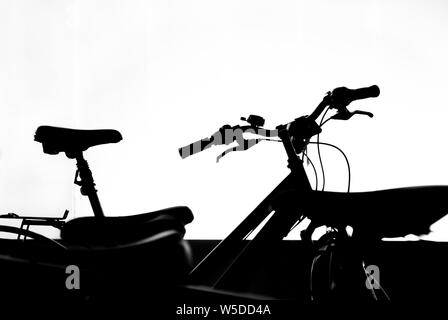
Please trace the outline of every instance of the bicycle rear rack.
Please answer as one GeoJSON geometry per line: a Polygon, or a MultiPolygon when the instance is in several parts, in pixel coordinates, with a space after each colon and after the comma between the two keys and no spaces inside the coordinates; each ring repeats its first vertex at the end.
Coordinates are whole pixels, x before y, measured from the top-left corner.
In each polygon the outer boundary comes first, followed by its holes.
{"type": "MultiPolygon", "coordinates": [[[[22,219],[21,225],[19,229],[21,230],[25,230],[29,231],[30,226],[50,226],[58,229],[62,228],[68,215],[69,210],[65,210],[65,211],[62,217],[48,217],[26,216],[20,216],[14,213],[11,213],[0,215],[0,219],[22,219]]],[[[17,234],[17,240],[21,240],[22,234],[17,234]]],[[[28,237],[25,235],[23,235],[23,241],[28,237]]]]}

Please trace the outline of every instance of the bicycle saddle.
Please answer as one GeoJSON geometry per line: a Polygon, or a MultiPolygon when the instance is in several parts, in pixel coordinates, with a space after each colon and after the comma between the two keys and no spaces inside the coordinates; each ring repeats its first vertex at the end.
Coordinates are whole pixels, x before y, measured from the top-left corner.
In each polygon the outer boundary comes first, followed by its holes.
{"type": "Polygon", "coordinates": [[[355,232],[368,238],[401,237],[411,234],[421,235],[430,233],[430,226],[448,213],[448,186],[420,186],[380,190],[376,191],[347,193],[339,192],[311,191],[304,197],[298,197],[296,191],[292,190],[285,192],[276,199],[274,203],[285,211],[293,212],[299,210],[313,221],[316,227],[321,225],[332,226],[344,226],[349,225],[353,227],[355,232]]]}
{"type": "Polygon", "coordinates": [[[82,217],[71,220],[64,224],[61,230],[61,239],[70,243],[94,245],[121,245],[154,236],[168,230],[176,231],[179,235],[183,236],[185,232],[185,225],[193,221],[193,215],[190,209],[184,206],[178,206],[157,211],[135,215],[127,216],[105,217],[100,218],[94,217],[82,217]]]}
{"type": "Polygon", "coordinates": [[[310,217],[314,217],[319,221],[327,223],[351,225],[356,231],[356,227],[362,234],[379,238],[386,237],[401,237],[409,234],[422,235],[430,232],[430,226],[448,213],[448,186],[422,186],[390,189],[376,191],[347,193],[314,191],[307,200],[305,207],[310,217]]]}
{"type": "Polygon", "coordinates": [[[84,151],[93,146],[111,143],[116,143],[122,140],[121,134],[116,130],[107,129],[95,130],[85,130],[73,129],[49,126],[41,126],[36,130],[35,137],[35,141],[42,143],[44,153],[51,154],[57,154],[60,152],[65,152],[68,158],[73,158],[81,152],[84,151]]]}
{"type": "Polygon", "coordinates": [[[64,305],[75,305],[80,308],[101,306],[118,305],[147,306],[148,302],[156,303],[172,298],[176,288],[185,282],[193,264],[189,244],[183,239],[184,225],[192,221],[193,215],[188,207],[174,207],[158,211],[130,216],[116,217],[83,217],[70,220],[61,229],[61,243],[67,249],[58,250],[36,241],[28,241],[24,246],[22,241],[10,240],[12,244],[2,245],[0,255],[0,267],[2,271],[2,288],[12,298],[19,296],[26,301],[32,301],[44,305],[50,301],[64,305]],[[80,290],[68,290],[64,284],[68,276],[66,267],[70,265],[77,267],[81,276],[80,290]]]}

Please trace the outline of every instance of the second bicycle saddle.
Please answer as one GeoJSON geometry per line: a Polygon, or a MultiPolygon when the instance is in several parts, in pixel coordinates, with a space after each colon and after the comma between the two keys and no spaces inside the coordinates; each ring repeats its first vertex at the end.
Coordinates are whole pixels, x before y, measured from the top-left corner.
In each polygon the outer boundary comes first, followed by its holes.
{"type": "Polygon", "coordinates": [[[344,193],[340,192],[328,192],[312,191],[306,200],[304,208],[310,216],[324,223],[347,224],[359,228],[359,231],[366,235],[374,236],[378,238],[387,237],[403,237],[409,234],[420,235],[429,234],[431,225],[448,214],[448,205],[447,201],[448,191],[448,186],[419,186],[363,192],[344,193]]]}
{"type": "Polygon", "coordinates": [[[70,243],[86,243],[93,246],[98,245],[106,245],[106,246],[127,244],[133,242],[160,234],[167,230],[171,230],[176,231],[182,238],[185,232],[185,225],[191,223],[194,219],[193,214],[189,208],[185,206],[178,206],[142,214],[123,216],[106,217],[99,219],[93,216],[81,217],[73,219],[64,224],[61,230],[61,239],[70,243]]]}
{"type": "Polygon", "coordinates": [[[35,137],[35,141],[41,142],[43,146],[43,151],[48,154],[57,154],[60,152],[65,152],[68,158],[75,158],[77,154],[84,151],[93,146],[111,143],[116,143],[122,140],[121,134],[116,130],[109,129],[93,130],[87,130],[73,129],[49,126],[41,126],[36,130],[35,137]]]}

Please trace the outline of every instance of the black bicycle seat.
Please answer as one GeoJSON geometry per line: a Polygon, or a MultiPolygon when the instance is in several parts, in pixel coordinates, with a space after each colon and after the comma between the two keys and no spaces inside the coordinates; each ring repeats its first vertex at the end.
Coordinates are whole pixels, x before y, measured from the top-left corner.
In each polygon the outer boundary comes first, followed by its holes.
{"type": "Polygon", "coordinates": [[[44,153],[51,154],[57,154],[64,151],[69,158],[74,158],[78,154],[93,146],[111,143],[116,143],[122,140],[121,134],[116,130],[109,129],[93,130],[85,130],[73,129],[49,126],[41,126],[36,130],[35,137],[35,141],[42,143],[44,153]]]}
{"type": "Polygon", "coordinates": [[[430,233],[430,226],[448,213],[448,186],[421,186],[417,187],[398,188],[366,192],[343,193],[335,192],[313,192],[307,202],[307,212],[323,222],[348,224],[359,229],[361,233],[378,238],[385,237],[401,237],[410,234],[421,235],[430,233]]]}
{"type": "Polygon", "coordinates": [[[76,218],[65,223],[61,230],[61,239],[70,243],[81,244],[109,246],[114,245],[120,245],[148,238],[161,233],[167,230],[173,230],[182,236],[185,234],[185,225],[193,221],[193,215],[190,209],[184,206],[179,206],[147,213],[127,216],[105,217],[100,218],[91,216],[76,218]]]}
{"type": "Polygon", "coordinates": [[[2,246],[0,254],[0,266],[7,277],[2,277],[2,288],[14,297],[20,296],[23,301],[37,301],[44,306],[49,301],[55,301],[61,305],[86,307],[90,310],[102,310],[107,306],[114,305],[130,307],[133,311],[139,305],[143,306],[172,298],[176,288],[185,282],[193,264],[189,243],[183,239],[184,225],[192,221],[193,215],[187,207],[175,207],[158,211],[130,216],[112,217],[81,217],[70,220],[61,229],[61,243],[67,249],[54,250],[44,243],[29,240],[25,246],[21,245],[21,241],[14,241],[10,244],[2,246]],[[65,289],[67,269],[70,265],[78,268],[81,279],[80,290],[76,292],[65,289]]]}
{"type": "Polygon", "coordinates": [[[410,234],[419,235],[429,234],[430,226],[448,214],[448,186],[420,186],[418,187],[408,187],[365,192],[356,192],[350,193],[342,192],[312,191],[299,198],[295,190],[288,191],[280,195],[276,200],[276,206],[282,206],[285,211],[298,208],[317,225],[338,226],[350,225],[360,234],[367,238],[385,238],[402,237],[410,234]]]}

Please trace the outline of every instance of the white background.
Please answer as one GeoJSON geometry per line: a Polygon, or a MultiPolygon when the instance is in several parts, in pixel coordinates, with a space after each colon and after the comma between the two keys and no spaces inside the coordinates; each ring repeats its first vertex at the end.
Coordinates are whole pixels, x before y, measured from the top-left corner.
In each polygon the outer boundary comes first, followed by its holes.
{"type": "MultiPolygon", "coordinates": [[[[270,128],[311,112],[327,91],[339,86],[354,88],[376,84],[381,88],[381,97],[356,103],[350,107],[368,110],[376,114],[373,119],[358,117],[351,122],[330,122],[320,140],[337,144],[347,153],[352,165],[352,192],[424,184],[448,184],[446,135],[448,72],[448,9],[446,1],[375,0],[367,1],[182,0],[165,1],[111,0],[0,0],[0,213],[14,212],[27,215],[58,216],[67,208],[71,210],[71,218],[91,214],[88,202],[73,184],[75,164],[63,156],[44,155],[40,145],[32,140],[35,130],[40,124],[90,129],[99,128],[117,128],[125,139],[118,144],[92,148],[86,154],[94,174],[104,210],[107,215],[128,215],[175,205],[188,205],[194,212],[196,221],[188,227],[187,238],[223,238],[287,175],[286,157],[279,143],[261,144],[244,153],[230,155],[216,165],[215,158],[223,149],[216,148],[185,160],[179,157],[177,148],[213,134],[222,124],[237,124],[240,117],[253,113],[264,116],[270,128]]],[[[344,191],[346,187],[346,170],[343,158],[331,150],[323,150],[328,190],[344,191]]],[[[431,239],[448,240],[448,222],[435,224],[431,239]]]]}

